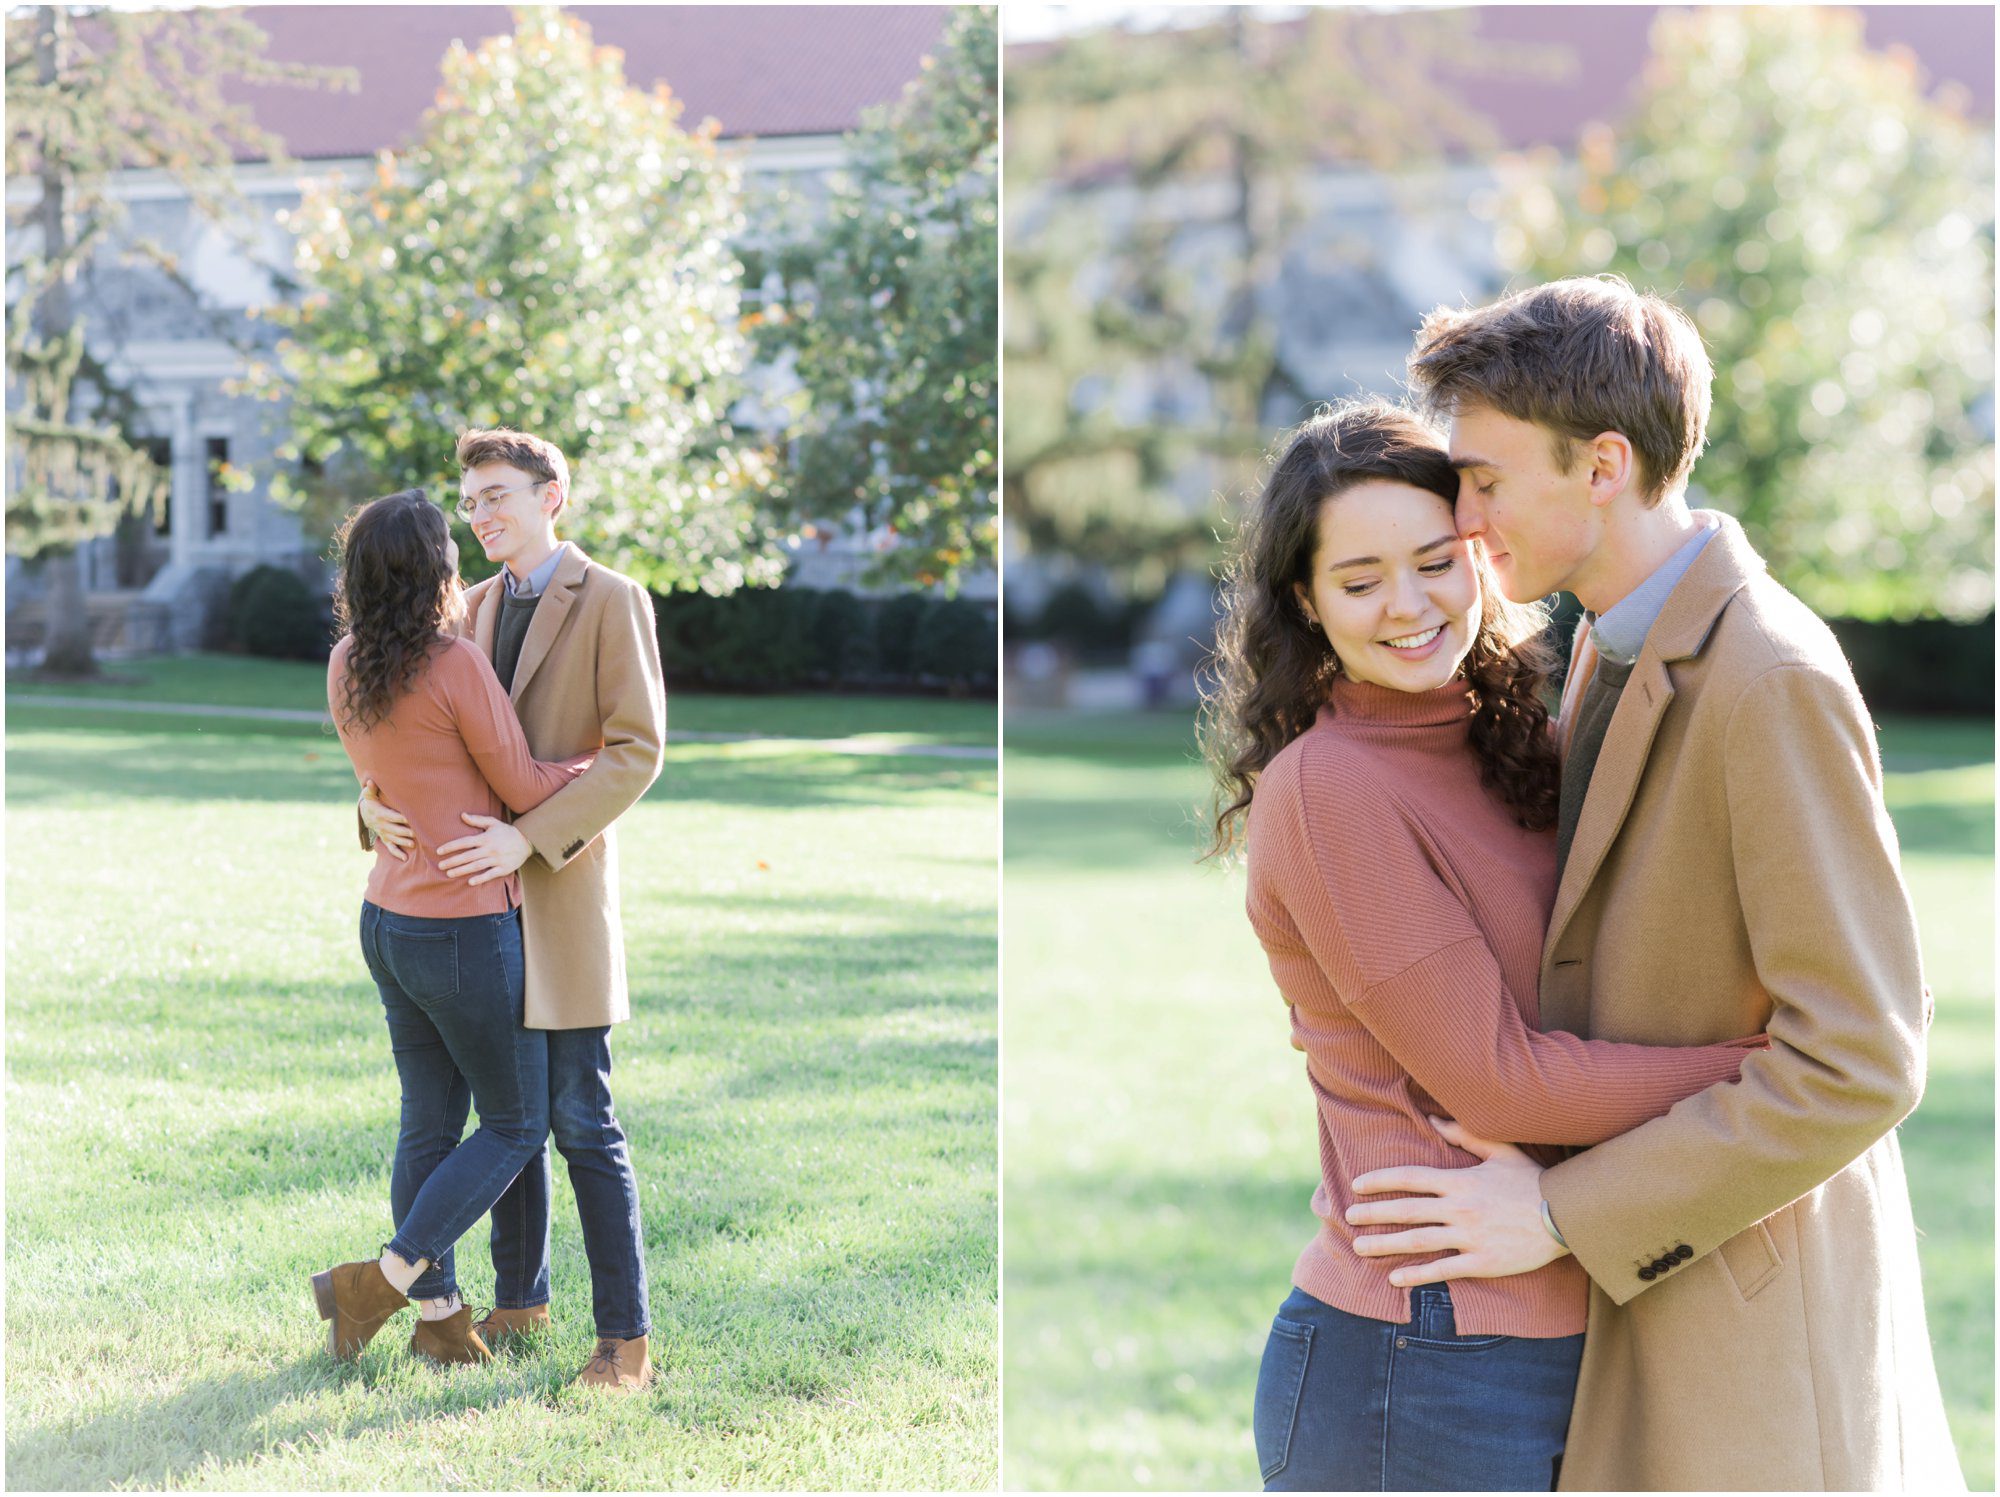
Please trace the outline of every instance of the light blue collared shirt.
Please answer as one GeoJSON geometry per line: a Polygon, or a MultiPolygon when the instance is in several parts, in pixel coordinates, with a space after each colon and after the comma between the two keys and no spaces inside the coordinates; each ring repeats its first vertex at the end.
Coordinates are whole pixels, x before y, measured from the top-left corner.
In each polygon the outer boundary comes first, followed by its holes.
{"type": "Polygon", "coordinates": [[[555,549],[547,559],[530,573],[525,583],[517,585],[511,568],[503,568],[504,585],[509,596],[522,599],[539,596],[546,588],[567,548],[567,542],[559,542],[555,549]]]}
{"type": "Polygon", "coordinates": [[[1614,664],[1628,665],[1634,662],[1673,589],[1720,527],[1706,522],[1697,532],[1618,604],[1590,622],[1599,655],[1614,664]]]}

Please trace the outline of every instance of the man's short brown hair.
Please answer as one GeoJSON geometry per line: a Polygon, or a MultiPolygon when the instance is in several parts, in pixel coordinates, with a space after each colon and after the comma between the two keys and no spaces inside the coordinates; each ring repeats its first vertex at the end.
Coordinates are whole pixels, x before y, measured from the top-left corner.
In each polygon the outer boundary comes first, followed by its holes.
{"type": "Polygon", "coordinates": [[[538,437],[503,427],[488,429],[468,429],[457,439],[456,456],[461,472],[492,462],[503,462],[518,469],[539,483],[553,481],[560,483],[565,509],[570,495],[570,475],[565,456],[554,444],[538,437]]]}
{"type": "Polygon", "coordinates": [[[1698,331],[1684,312],[1661,297],[1637,291],[1619,276],[1556,280],[1475,309],[1438,309],[1424,319],[1408,362],[1409,385],[1431,414],[1447,416],[1466,407],[1484,407],[1549,430],[1556,462],[1568,471],[1583,444],[1610,430],[1624,435],[1635,449],[1642,498],[1649,506],[1684,484],[1704,443],[1711,398],[1712,369],[1698,331]]]}

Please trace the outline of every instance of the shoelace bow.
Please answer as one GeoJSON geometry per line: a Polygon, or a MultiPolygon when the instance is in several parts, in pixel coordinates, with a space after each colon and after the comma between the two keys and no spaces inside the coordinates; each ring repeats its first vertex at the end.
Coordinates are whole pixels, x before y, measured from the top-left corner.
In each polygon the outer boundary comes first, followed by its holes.
{"type": "Polygon", "coordinates": [[[618,1342],[613,1340],[601,1339],[585,1368],[585,1373],[603,1372],[616,1377],[620,1371],[617,1360],[618,1342]]]}

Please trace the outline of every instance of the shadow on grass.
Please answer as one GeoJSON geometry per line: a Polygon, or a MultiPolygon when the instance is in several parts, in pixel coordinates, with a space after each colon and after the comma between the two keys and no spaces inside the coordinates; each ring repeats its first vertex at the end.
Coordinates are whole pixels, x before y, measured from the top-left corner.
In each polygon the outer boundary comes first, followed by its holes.
{"type": "MultiPolygon", "coordinates": [[[[100,1490],[115,1484],[171,1485],[217,1465],[224,1468],[301,1443],[314,1444],[531,1401],[553,1406],[563,1399],[572,1369],[550,1351],[531,1361],[437,1373],[423,1368],[418,1388],[402,1387],[396,1371],[413,1318],[405,1314],[392,1322],[357,1363],[344,1367],[315,1349],[272,1371],[234,1371],[197,1379],[171,1397],[131,1399],[107,1411],[79,1415],[22,1433],[16,1425],[7,1442],[7,1478],[16,1489],[100,1490]],[[370,1391],[364,1405],[330,1414],[323,1408],[285,1406],[358,1383],[370,1391]]],[[[971,1265],[992,1261],[994,1233],[990,1217],[970,1212],[956,1219],[933,1218],[929,1230],[910,1233],[894,1250],[843,1263],[833,1249],[790,1275],[664,1307],[660,1327],[679,1349],[678,1366],[698,1355],[738,1398],[824,1399],[850,1390],[887,1354],[922,1344],[942,1300],[993,1296],[971,1265]]],[[[735,1410],[702,1406],[714,1393],[679,1393],[673,1379],[662,1379],[645,1395],[649,1413],[666,1421],[768,1429],[769,1406],[735,1410]]],[[[278,1333],[304,1341],[320,1333],[302,1312],[278,1333]]]]}
{"type": "Polygon", "coordinates": [[[1995,850],[1993,804],[1966,803],[1944,799],[1912,800],[1900,797],[1891,814],[1903,854],[1928,853],[1991,858],[1995,850]]]}
{"type": "MultiPolygon", "coordinates": [[[[220,732],[187,719],[187,731],[164,730],[156,719],[137,726],[130,718],[37,712],[21,714],[11,726],[6,778],[7,799],[15,806],[92,803],[93,795],[120,801],[288,802],[352,805],[356,782],[340,743],[329,731],[278,724],[275,732],[220,732]],[[273,752],[290,756],[290,763],[272,764],[273,752]],[[43,732],[60,735],[61,742],[46,742],[43,732]]],[[[734,755],[706,744],[669,750],[665,770],[645,796],[646,801],[787,809],[907,801],[912,793],[992,793],[998,769],[993,764],[910,757],[848,755],[791,749],[734,755]]]]}

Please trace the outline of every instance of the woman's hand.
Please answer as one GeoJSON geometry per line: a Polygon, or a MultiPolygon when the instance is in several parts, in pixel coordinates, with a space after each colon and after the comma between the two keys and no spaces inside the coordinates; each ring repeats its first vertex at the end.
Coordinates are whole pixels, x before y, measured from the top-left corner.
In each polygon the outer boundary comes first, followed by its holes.
{"type": "Polygon", "coordinates": [[[381,801],[378,787],[371,777],[364,780],[357,811],[373,841],[400,861],[407,861],[407,852],[414,847],[414,834],[407,819],[381,801]]]}

